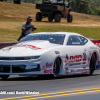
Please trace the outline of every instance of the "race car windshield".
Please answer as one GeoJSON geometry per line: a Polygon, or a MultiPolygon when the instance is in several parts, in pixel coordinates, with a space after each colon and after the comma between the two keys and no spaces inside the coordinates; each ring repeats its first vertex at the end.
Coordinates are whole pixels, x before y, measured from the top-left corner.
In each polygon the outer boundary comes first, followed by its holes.
{"type": "Polygon", "coordinates": [[[64,45],[63,44],[65,36],[64,34],[35,34],[33,35],[29,35],[22,39],[19,43],[28,41],[41,40],[45,40],[50,42],[51,43],[64,45]]]}

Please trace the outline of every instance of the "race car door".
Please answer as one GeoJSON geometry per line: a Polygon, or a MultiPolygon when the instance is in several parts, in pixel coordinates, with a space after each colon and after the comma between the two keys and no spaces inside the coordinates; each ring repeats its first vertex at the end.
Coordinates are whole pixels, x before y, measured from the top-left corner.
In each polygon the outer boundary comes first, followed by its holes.
{"type": "Polygon", "coordinates": [[[86,58],[87,60],[87,54],[86,45],[85,44],[89,41],[84,37],[76,35],[70,35],[68,39],[67,46],[68,55],[67,53],[69,60],[69,65],[68,63],[69,67],[75,67],[73,68],[78,67],[80,67],[81,69],[81,67],[86,65],[86,60],[87,62],[86,58]]]}

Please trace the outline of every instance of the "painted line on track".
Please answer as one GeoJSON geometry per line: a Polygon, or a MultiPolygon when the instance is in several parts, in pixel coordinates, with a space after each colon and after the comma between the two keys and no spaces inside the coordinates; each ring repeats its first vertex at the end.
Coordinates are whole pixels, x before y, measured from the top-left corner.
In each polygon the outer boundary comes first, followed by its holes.
{"type": "Polygon", "coordinates": [[[50,97],[48,98],[53,97],[66,96],[74,94],[78,94],[87,93],[96,92],[100,91],[100,86],[99,88],[95,88],[85,89],[78,90],[68,91],[59,92],[51,93],[44,94],[34,95],[24,96],[16,97],[8,98],[0,99],[1,100],[15,100],[13,99],[22,100],[26,100],[39,99],[46,98],[50,97]],[[27,98],[28,99],[23,99],[23,98],[27,98]],[[33,99],[33,97],[34,97],[34,98],[33,99]]]}

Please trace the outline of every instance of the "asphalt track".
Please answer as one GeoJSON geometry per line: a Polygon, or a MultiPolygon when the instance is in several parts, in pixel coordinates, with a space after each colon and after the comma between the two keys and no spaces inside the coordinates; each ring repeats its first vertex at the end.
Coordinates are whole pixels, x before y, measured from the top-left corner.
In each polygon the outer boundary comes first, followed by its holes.
{"type": "Polygon", "coordinates": [[[93,75],[94,76],[79,75],[81,76],[64,76],[57,78],[56,79],[50,76],[44,76],[34,77],[30,77],[14,76],[10,76],[8,80],[1,80],[0,78],[0,92],[3,91],[9,92],[9,93],[17,91],[35,91],[40,93],[38,95],[32,94],[0,94],[0,100],[100,100],[100,71],[95,71],[93,75]]]}

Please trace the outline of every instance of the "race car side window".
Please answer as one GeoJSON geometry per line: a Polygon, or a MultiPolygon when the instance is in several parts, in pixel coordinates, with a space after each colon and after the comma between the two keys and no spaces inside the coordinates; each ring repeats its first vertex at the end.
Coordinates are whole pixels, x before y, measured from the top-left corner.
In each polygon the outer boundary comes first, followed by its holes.
{"type": "Polygon", "coordinates": [[[81,36],[74,35],[70,35],[72,36],[69,36],[68,40],[67,45],[85,45],[86,44],[88,40],[85,38],[81,36]]]}
{"type": "Polygon", "coordinates": [[[80,38],[82,41],[84,45],[89,41],[84,37],[80,36],[80,38]]]}

